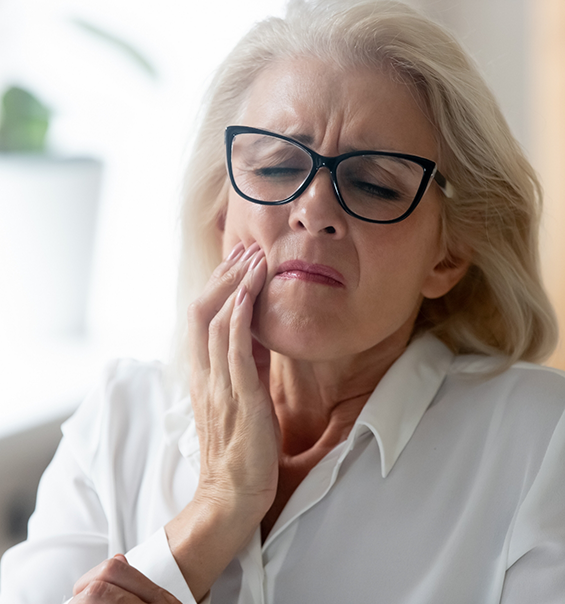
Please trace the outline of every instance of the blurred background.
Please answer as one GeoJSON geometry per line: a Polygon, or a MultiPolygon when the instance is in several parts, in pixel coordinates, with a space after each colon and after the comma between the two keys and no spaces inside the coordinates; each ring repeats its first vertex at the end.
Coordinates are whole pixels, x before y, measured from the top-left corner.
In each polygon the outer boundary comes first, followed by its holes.
{"type": "MultiPolygon", "coordinates": [[[[36,151],[32,157],[13,146],[14,133],[0,130],[0,552],[25,536],[25,523],[33,508],[36,485],[60,438],[60,424],[74,409],[96,379],[106,361],[116,356],[167,360],[174,317],[177,239],[176,220],[183,168],[200,100],[217,64],[255,20],[283,12],[284,0],[209,0],[0,0],[0,96],[4,97],[3,113],[25,109],[32,120],[26,143],[36,151]]],[[[565,326],[565,23],[564,0],[413,0],[409,2],[452,29],[475,58],[495,93],[514,132],[542,178],[546,192],[546,215],[542,233],[544,277],[561,319],[565,326]]],[[[549,364],[565,369],[565,349],[561,347],[549,364]]]]}

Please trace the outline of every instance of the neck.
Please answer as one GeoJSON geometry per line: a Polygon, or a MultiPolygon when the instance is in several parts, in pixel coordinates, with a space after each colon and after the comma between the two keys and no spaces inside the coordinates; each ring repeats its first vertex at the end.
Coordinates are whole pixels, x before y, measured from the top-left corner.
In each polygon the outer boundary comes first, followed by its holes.
{"type": "Polygon", "coordinates": [[[276,353],[271,353],[270,388],[272,398],[281,429],[283,455],[294,457],[315,447],[327,451],[346,439],[361,410],[376,386],[389,368],[406,348],[406,339],[393,337],[369,350],[343,358],[320,361],[307,361],[292,359],[276,353]]]}
{"type": "Polygon", "coordinates": [[[341,442],[346,439],[365,403],[384,374],[405,349],[408,339],[407,335],[397,334],[376,347],[361,353],[337,359],[313,362],[293,359],[271,352],[270,372],[266,363],[260,363],[263,379],[269,375],[269,386],[281,432],[281,455],[279,459],[279,477],[276,497],[272,506],[261,522],[262,540],[266,538],[295,490],[313,467],[341,442]]]}

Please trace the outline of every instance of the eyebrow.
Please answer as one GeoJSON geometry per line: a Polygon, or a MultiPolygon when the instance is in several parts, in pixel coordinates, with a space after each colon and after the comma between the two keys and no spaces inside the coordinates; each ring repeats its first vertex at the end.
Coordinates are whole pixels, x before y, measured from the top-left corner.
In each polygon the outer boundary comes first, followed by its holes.
{"type": "Polygon", "coordinates": [[[314,137],[310,135],[301,133],[295,133],[291,131],[289,132],[283,132],[282,135],[297,141],[305,145],[310,146],[314,145],[314,137]]]}
{"type": "MultiPolygon", "coordinates": [[[[297,141],[311,148],[315,142],[314,136],[290,130],[288,131],[283,131],[278,133],[297,141]]],[[[394,153],[406,153],[405,151],[399,150],[393,147],[385,146],[361,146],[349,147],[349,146],[341,152],[344,153],[359,151],[388,151],[394,153]]]]}

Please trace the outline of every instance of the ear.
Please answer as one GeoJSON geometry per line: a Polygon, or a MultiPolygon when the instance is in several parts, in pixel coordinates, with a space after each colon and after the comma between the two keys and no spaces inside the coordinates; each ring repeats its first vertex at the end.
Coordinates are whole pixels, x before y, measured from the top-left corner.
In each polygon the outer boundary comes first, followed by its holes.
{"type": "Polygon", "coordinates": [[[422,295],[426,298],[433,299],[439,298],[447,293],[463,278],[471,264],[471,253],[458,252],[457,255],[452,255],[446,252],[444,257],[433,267],[430,273],[424,282],[421,291],[422,295]]]}

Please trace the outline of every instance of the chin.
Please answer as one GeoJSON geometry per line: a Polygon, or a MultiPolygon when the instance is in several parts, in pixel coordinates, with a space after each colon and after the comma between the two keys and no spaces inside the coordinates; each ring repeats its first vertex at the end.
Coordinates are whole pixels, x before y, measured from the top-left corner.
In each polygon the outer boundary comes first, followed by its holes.
{"type": "Polygon", "coordinates": [[[341,355],[325,346],[316,343],[312,341],[305,341],[299,338],[293,339],[287,335],[283,338],[277,337],[277,334],[267,334],[263,336],[257,335],[256,337],[263,346],[271,351],[297,361],[318,362],[333,360],[341,355]]]}
{"type": "Polygon", "coordinates": [[[282,313],[271,310],[263,313],[260,305],[257,305],[252,324],[252,332],[256,339],[265,347],[272,351],[294,359],[314,362],[328,360],[342,355],[344,351],[339,345],[339,340],[328,326],[333,324],[316,313],[311,316],[303,312],[288,312],[282,313]]]}
{"type": "Polygon", "coordinates": [[[291,284],[272,283],[261,291],[255,303],[252,324],[253,335],[266,347],[275,352],[299,360],[321,360],[334,357],[336,344],[341,338],[339,332],[341,325],[336,303],[329,303],[327,297],[320,297],[319,291],[299,288],[297,293],[291,284]]]}

